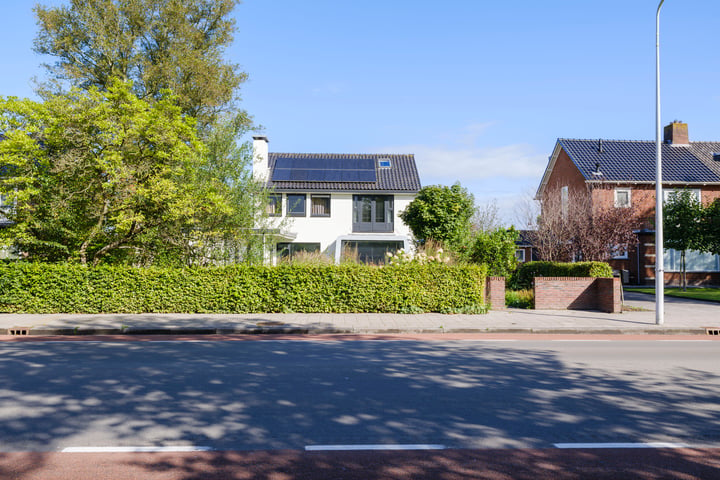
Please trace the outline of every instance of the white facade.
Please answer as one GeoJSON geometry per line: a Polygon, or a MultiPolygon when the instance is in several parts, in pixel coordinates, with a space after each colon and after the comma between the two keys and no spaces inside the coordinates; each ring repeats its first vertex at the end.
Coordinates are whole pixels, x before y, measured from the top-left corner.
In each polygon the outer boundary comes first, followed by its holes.
{"type": "MultiPolygon", "coordinates": [[[[287,243],[319,246],[319,251],[333,258],[336,263],[340,262],[345,241],[355,245],[359,242],[369,248],[373,248],[368,242],[378,242],[372,245],[397,244],[407,251],[412,249],[412,235],[408,226],[400,219],[399,215],[417,195],[413,192],[395,192],[386,190],[370,191],[310,190],[284,190],[276,188],[273,193],[280,200],[277,212],[281,215],[271,218],[278,227],[282,221],[282,229],[293,234],[295,239],[287,243]],[[354,231],[354,204],[356,196],[381,196],[386,199],[392,196],[392,222],[391,231],[369,233],[354,231]],[[330,196],[330,214],[322,216],[312,214],[312,195],[330,196]],[[288,195],[305,195],[305,210],[303,215],[289,215],[288,195]]],[[[259,181],[267,180],[270,173],[266,159],[268,158],[268,143],[266,137],[254,137],[254,152],[253,175],[259,181]]]]}

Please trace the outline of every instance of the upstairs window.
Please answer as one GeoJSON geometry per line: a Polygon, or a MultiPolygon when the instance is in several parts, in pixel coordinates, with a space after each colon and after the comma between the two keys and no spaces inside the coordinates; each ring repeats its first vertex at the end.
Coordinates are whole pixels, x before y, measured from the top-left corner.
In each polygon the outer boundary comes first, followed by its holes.
{"type": "Polygon", "coordinates": [[[330,195],[311,195],[311,217],[330,217],[331,198],[330,195]]]}
{"type": "Polygon", "coordinates": [[[274,217],[278,217],[282,215],[282,195],[278,194],[272,194],[268,195],[268,199],[266,207],[266,212],[269,216],[274,217]]]}
{"type": "Polygon", "coordinates": [[[382,158],[378,159],[378,167],[381,168],[390,168],[391,166],[391,159],[387,158],[382,158]]]}
{"type": "Polygon", "coordinates": [[[371,232],[388,233],[393,232],[394,224],[393,199],[393,195],[353,195],[353,232],[371,232]]]}
{"type": "Polygon", "coordinates": [[[568,213],[569,197],[569,186],[563,186],[560,191],[561,201],[561,214],[563,219],[567,218],[568,213]]]}
{"type": "Polygon", "coordinates": [[[306,217],[306,194],[287,194],[287,215],[294,217],[306,217]]]}
{"type": "Polygon", "coordinates": [[[614,191],[614,203],[615,207],[620,208],[629,208],[631,205],[631,190],[628,188],[616,188],[614,191]]]}

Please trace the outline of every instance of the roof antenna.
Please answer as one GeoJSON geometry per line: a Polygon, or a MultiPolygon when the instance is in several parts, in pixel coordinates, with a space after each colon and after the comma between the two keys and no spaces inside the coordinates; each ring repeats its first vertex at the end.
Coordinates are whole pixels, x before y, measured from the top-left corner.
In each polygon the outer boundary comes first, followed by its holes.
{"type": "Polygon", "coordinates": [[[598,139],[598,151],[599,153],[603,153],[603,150],[602,139],[598,139]]]}

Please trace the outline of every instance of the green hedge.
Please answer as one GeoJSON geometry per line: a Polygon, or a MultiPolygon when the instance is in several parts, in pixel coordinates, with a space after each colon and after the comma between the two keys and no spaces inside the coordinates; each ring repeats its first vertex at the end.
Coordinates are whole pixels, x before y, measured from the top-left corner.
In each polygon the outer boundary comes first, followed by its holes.
{"type": "Polygon", "coordinates": [[[534,277],[612,277],[613,275],[611,266],[604,262],[580,262],[570,263],[539,261],[532,261],[521,265],[514,274],[509,283],[514,289],[528,289],[532,287],[534,277]]]}
{"type": "Polygon", "coordinates": [[[136,268],[117,266],[104,266],[92,268],[69,264],[0,263],[0,311],[36,313],[160,313],[369,312],[410,313],[430,311],[447,313],[484,311],[484,291],[486,267],[480,266],[413,265],[376,267],[359,265],[321,266],[240,266],[178,269],[166,268],[136,268]]]}

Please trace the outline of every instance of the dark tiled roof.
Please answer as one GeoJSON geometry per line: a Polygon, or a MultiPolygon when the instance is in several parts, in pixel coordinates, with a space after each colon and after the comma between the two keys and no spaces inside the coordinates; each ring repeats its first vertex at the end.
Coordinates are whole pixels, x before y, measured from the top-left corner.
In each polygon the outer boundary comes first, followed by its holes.
{"type": "MultiPolygon", "coordinates": [[[[655,179],[655,141],[633,141],[601,140],[601,146],[599,140],[558,139],[558,142],[569,156],[586,180],[600,180],[622,182],[646,182],[653,183],[655,179]],[[602,176],[593,175],[598,165],[602,176]]],[[[662,144],[662,151],[663,182],[692,183],[720,183],[720,162],[713,160],[712,152],[720,152],[720,142],[690,142],[690,145],[678,145],[662,144]]]]}
{"type": "Polygon", "coordinates": [[[297,158],[338,159],[344,159],[351,163],[353,159],[363,159],[372,158],[375,162],[377,173],[377,182],[328,182],[306,181],[268,181],[267,186],[279,190],[353,191],[379,191],[416,192],[420,190],[421,186],[413,154],[319,154],[297,153],[276,153],[270,152],[268,156],[270,179],[277,159],[287,157],[297,158]],[[377,159],[391,159],[391,168],[377,168],[377,159]]]}
{"type": "Polygon", "coordinates": [[[533,239],[536,232],[529,230],[519,230],[518,233],[519,233],[518,240],[514,241],[517,246],[531,246],[534,244],[533,239]]]}

